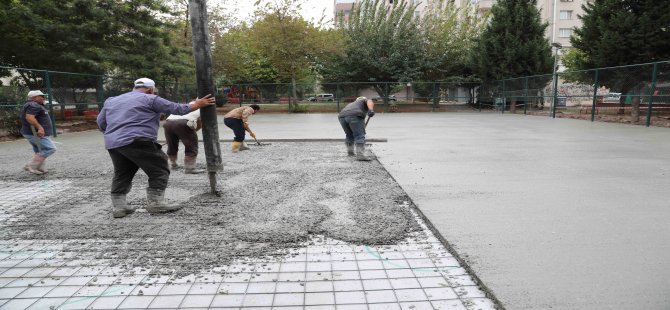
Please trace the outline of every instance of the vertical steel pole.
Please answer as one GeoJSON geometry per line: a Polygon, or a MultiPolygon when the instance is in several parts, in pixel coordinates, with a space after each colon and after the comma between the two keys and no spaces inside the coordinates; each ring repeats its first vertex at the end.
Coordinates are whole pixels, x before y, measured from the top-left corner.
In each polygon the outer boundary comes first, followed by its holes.
{"type": "Polygon", "coordinates": [[[529,89],[528,77],[525,77],[524,80],[524,115],[528,114],[527,113],[528,99],[528,87],[529,89]]]}
{"type": "Polygon", "coordinates": [[[432,112],[435,112],[437,104],[437,93],[436,95],[437,86],[436,88],[437,82],[433,82],[433,86],[432,95],[433,103],[432,112]]]}
{"type": "Polygon", "coordinates": [[[99,79],[97,94],[98,106],[98,111],[100,111],[102,109],[104,100],[104,80],[105,76],[101,75],[100,74],[99,79]]]}
{"type": "Polygon", "coordinates": [[[388,82],[385,82],[384,87],[384,98],[385,112],[389,112],[389,89],[388,82]]]}
{"type": "MultiPolygon", "coordinates": [[[[212,71],[211,50],[208,29],[206,0],[189,0],[189,7],[191,23],[193,48],[194,52],[196,67],[196,77],[199,98],[209,94],[215,95],[215,90],[212,71]]],[[[216,105],[201,108],[201,117],[203,124],[203,136],[211,193],[217,195],[217,189],[216,172],[223,170],[218,132],[216,105]]]]}
{"type": "Polygon", "coordinates": [[[342,98],[341,97],[340,83],[338,82],[336,85],[337,103],[337,108],[338,114],[340,111],[340,102],[342,98]]]}
{"type": "Polygon", "coordinates": [[[657,77],[658,67],[658,62],[655,62],[653,68],[652,79],[649,96],[647,113],[646,118],[646,127],[649,127],[651,123],[652,107],[653,101],[653,97],[655,90],[655,86],[657,77]]]}
{"type": "MultiPolygon", "coordinates": [[[[56,122],[55,117],[53,113],[53,105],[51,83],[50,79],[50,75],[48,71],[45,71],[45,82],[47,90],[48,95],[49,93],[48,100],[48,105],[52,128],[53,136],[57,138],[56,122]]],[[[64,105],[61,106],[61,111],[63,111],[64,107],[64,105]]],[[[62,112],[63,114],[64,116],[64,112],[62,112]]]]}
{"type": "Polygon", "coordinates": [[[595,72],[594,82],[593,95],[592,105],[591,116],[592,123],[595,119],[595,115],[597,100],[597,91],[599,87],[599,69],[596,69],[595,72]]]}
{"type": "Polygon", "coordinates": [[[505,109],[506,105],[506,96],[505,94],[506,84],[504,79],[502,82],[502,105],[501,114],[504,114],[505,109]]]}

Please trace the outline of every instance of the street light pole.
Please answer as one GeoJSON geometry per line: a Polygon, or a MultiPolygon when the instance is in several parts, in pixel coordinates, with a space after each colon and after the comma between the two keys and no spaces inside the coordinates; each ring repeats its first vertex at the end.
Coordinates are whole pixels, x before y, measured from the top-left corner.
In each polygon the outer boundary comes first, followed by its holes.
{"type": "Polygon", "coordinates": [[[553,70],[552,79],[553,90],[552,111],[552,118],[555,118],[557,102],[557,89],[558,79],[557,75],[558,57],[558,52],[562,47],[561,43],[555,42],[551,44],[555,49],[553,70]]]}

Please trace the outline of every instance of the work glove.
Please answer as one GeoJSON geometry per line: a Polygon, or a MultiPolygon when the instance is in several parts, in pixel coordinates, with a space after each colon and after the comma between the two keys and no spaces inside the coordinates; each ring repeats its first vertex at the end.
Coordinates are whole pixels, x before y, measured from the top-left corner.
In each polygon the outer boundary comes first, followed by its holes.
{"type": "Polygon", "coordinates": [[[250,136],[255,139],[256,139],[256,137],[255,133],[251,132],[250,131],[250,136]]]}
{"type": "Polygon", "coordinates": [[[369,118],[370,117],[373,117],[375,114],[376,113],[372,110],[368,110],[367,114],[369,118]]]}

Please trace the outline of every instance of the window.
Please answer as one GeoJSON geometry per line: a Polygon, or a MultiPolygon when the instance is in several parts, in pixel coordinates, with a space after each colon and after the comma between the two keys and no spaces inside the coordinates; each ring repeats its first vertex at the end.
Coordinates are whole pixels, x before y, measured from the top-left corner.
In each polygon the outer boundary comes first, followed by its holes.
{"type": "Polygon", "coordinates": [[[560,0],[560,2],[574,2],[574,0],[560,0]]]}
{"type": "Polygon", "coordinates": [[[572,15],[573,11],[571,10],[561,10],[559,15],[559,19],[562,20],[572,20],[572,15]]]}
{"type": "Polygon", "coordinates": [[[415,10],[414,13],[414,17],[419,17],[421,16],[421,12],[419,10],[415,10]]]}
{"type": "Polygon", "coordinates": [[[564,37],[562,38],[570,37],[572,33],[572,29],[568,28],[560,28],[559,31],[559,37],[564,37]]]}

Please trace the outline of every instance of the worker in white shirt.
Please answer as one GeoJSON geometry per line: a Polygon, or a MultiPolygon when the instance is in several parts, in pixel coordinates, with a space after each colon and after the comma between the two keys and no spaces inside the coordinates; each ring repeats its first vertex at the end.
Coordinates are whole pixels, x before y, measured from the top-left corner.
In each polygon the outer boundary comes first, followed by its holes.
{"type": "Polygon", "coordinates": [[[189,174],[195,174],[205,172],[201,169],[196,169],[196,160],[198,153],[198,137],[196,132],[202,128],[202,122],[200,116],[200,110],[196,110],[184,115],[170,115],[166,120],[163,126],[167,145],[167,153],[171,169],[175,169],[179,167],[177,163],[177,156],[180,139],[185,148],[184,167],[184,173],[189,174]]]}

